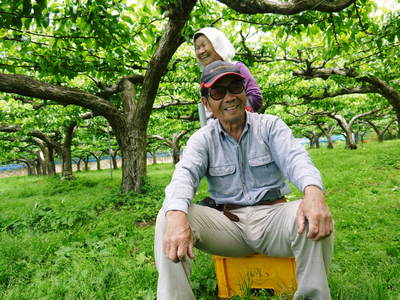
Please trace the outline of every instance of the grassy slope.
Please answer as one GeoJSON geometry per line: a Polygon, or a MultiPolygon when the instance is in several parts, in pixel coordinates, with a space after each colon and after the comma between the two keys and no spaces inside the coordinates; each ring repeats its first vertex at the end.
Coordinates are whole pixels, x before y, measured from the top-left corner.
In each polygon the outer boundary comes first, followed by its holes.
{"type": "MultiPolygon", "coordinates": [[[[149,184],[144,195],[121,196],[118,192],[120,173],[115,172],[112,179],[107,171],[97,171],[77,174],[78,180],[65,183],[55,178],[17,177],[0,179],[0,299],[155,299],[156,276],[152,251],[153,225],[154,216],[161,205],[163,196],[162,188],[168,183],[173,169],[171,165],[149,166],[149,184]]],[[[330,274],[330,282],[333,299],[398,299],[400,292],[400,240],[398,232],[400,211],[400,141],[391,141],[380,144],[369,144],[356,151],[319,149],[309,151],[323,174],[328,200],[336,221],[336,234],[335,255],[330,274]]],[[[208,255],[198,252],[194,265],[193,285],[199,299],[214,299],[215,277],[211,260],[208,255]]],[[[206,185],[203,181],[196,198],[200,199],[207,194],[206,185]]],[[[296,191],[290,198],[296,199],[300,194],[296,191]]],[[[257,299],[269,299],[266,295],[257,299]]]]}

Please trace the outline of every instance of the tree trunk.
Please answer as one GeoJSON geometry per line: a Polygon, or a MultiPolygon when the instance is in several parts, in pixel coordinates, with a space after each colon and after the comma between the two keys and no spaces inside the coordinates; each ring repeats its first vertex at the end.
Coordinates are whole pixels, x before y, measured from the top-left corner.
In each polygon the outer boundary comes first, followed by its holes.
{"type": "Polygon", "coordinates": [[[315,146],[318,150],[320,148],[320,144],[319,140],[320,136],[316,136],[314,139],[315,146]]]}
{"type": "Polygon", "coordinates": [[[99,156],[97,151],[97,153],[91,152],[91,155],[95,158],[96,162],[96,170],[101,170],[101,153],[99,156]]]}
{"type": "Polygon", "coordinates": [[[180,150],[175,144],[173,148],[172,146],[172,152],[173,164],[175,165],[179,162],[180,158],[180,150]]]}
{"type": "Polygon", "coordinates": [[[100,157],[95,156],[96,162],[96,164],[97,170],[101,170],[101,161],[100,157]]]}
{"type": "Polygon", "coordinates": [[[114,170],[118,169],[117,157],[117,153],[119,152],[116,151],[112,151],[111,156],[112,161],[113,169],[116,169],[114,170]]]}
{"type": "Polygon", "coordinates": [[[43,169],[42,175],[54,176],[56,172],[55,171],[54,153],[54,149],[51,144],[36,137],[34,137],[33,140],[35,143],[40,149],[43,155],[43,157],[41,157],[43,169]]]}
{"type": "Polygon", "coordinates": [[[143,184],[143,180],[146,173],[146,130],[141,130],[137,127],[126,132],[119,132],[117,136],[123,159],[122,160],[122,177],[121,190],[124,192],[128,192],[133,190],[140,193],[143,184]]]}
{"type": "Polygon", "coordinates": [[[346,140],[346,148],[353,150],[357,149],[357,145],[356,145],[353,137],[353,133],[351,129],[351,126],[354,121],[361,116],[363,116],[361,114],[354,117],[352,119],[348,124],[345,118],[340,115],[332,113],[328,115],[337,121],[339,125],[342,129],[344,131],[344,135],[346,140]]]}
{"type": "Polygon", "coordinates": [[[39,158],[38,158],[33,162],[34,166],[34,167],[36,171],[36,175],[40,176],[41,174],[42,176],[42,166],[41,162],[39,158]]]}
{"type": "Polygon", "coordinates": [[[89,161],[89,157],[87,155],[86,158],[83,159],[84,165],[84,169],[85,171],[89,171],[89,166],[88,165],[89,161]]]}
{"type": "Polygon", "coordinates": [[[62,171],[61,175],[63,179],[71,179],[73,178],[72,163],[72,158],[71,149],[66,147],[63,147],[61,155],[62,161],[62,171]]]}
{"type": "Polygon", "coordinates": [[[72,141],[76,124],[76,122],[72,122],[72,123],[64,128],[65,135],[64,140],[64,142],[61,148],[62,166],[62,178],[65,179],[73,179],[72,160],[72,156],[71,149],[72,141]]]}
{"type": "Polygon", "coordinates": [[[314,148],[314,142],[312,137],[310,138],[311,137],[307,137],[309,140],[309,144],[310,148],[314,148]]]}
{"type": "Polygon", "coordinates": [[[333,149],[333,148],[332,134],[331,133],[327,133],[326,135],[327,139],[327,148],[329,149],[333,149]]]}
{"type": "Polygon", "coordinates": [[[40,175],[44,176],[47,175],[46,163],[45,160],[43,152],[40,150],[39,149],[36,153],[37,158],[36,161],[36,166],[37,174],[40,175]]]}
{"type": "Polygon", "coordinates": [[[83,160],[79,158],[76,163],[77,171],[77,172],[81,172],[81,168],[80,165],[82,161],[83,160]]]}
{"type": "Polygon", "coordinates": [[[157,164],[157,153],[154,149],[154,151],[152,151],[152,163],[153,165],[157,164]]]}
{"type": "Polygon", "coordinates": [[[34,168],[30,165],[31,164],[25,161],[22,162],[26,165],[27,169],[28,176],[33,176],[35,175],[34,168]]]}
{"type": "Polygon", "coordinates": [[[48,176],[55,176],[56,174],[56,170],[54,156],[54,149],[50,144],[46,143],[47,145],[47,170],[48,176]]]}
{"type": "Polygon", "coordinates": [[[353,150],[356,150],[357,148],[357,146],[354,140],[352,131],[349,129],[347,129],[346,131],[345,129],[346,146],[346,148],[353,150]]]}
{"type": "Polygon", "coordinates": [[[355,144],[359,144],[360,142],[360,133],[358,130],[352,133],[355,135],[353,135],[355,144]]]}

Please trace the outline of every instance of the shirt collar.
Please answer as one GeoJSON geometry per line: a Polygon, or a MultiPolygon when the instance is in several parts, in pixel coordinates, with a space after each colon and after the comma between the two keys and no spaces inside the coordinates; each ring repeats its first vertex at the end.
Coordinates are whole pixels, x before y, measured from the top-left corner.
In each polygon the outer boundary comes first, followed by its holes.
{"type": "MultiPolygon", "coordinates": [[[[251,117],[250,115],[251,113],[247,111],[245,111],[246,115],[246,122],[245,127],[243,131],[242,136],[247,132],[251,124],[251,117]]],[[[229,135],[223,128],[218,119],[217,121],[217,127],[218,131],[223,138],[225,138],[226,135],[229,135]]]]}

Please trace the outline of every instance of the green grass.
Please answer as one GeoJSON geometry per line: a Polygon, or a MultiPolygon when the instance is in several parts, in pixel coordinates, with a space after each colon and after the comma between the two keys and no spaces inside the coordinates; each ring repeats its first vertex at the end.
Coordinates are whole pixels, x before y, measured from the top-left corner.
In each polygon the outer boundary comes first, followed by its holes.
{"type": "MultiPolygon", "coordinates": [[[[156,281],[157,276],[154,265],[153,250],[154,218],[163,201],[163,189],[170,179],[174,167],[169,164],[149,166],[147,182],[142,195],[132,194],[122,195],[118,192],[121,172],[114,172],[112,179],[107,170],[76,173],[77,180],[63,182],[57,178],[33,177],[13,177],[0,179],[0,299],[155,299],[156,281]]],[[[400,237],[399,233],[400,199],[400,140],[362,145],[356,152],[339,148],[331,150],[325,148],[309,150],[313,159],[323,175],[328,201],[335,219],[335,253],[329,279],[333,299],[400,299],[400,237]]],[[[193,287],[199,300],[215,299],[216,283],[211,257],[197,250],[193,270],[193,287]]],[[[195,199],[200,199],[207,195],[207,185],[203,180],[195,199]]],[[[262,293],[256,299],[277,299],[262,293]]],[[[290,199],[297,199],[301,194],[295,190],[290,199]]],[[[251,299],[245,297],[234,299],[251,299]]]]}

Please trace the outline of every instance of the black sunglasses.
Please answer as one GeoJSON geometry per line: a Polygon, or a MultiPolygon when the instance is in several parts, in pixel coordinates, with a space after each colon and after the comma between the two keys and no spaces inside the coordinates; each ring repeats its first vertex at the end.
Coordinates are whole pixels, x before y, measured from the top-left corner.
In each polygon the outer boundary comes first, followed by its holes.
{"type": "Polygon", "coordinates": [[[244,89],[243,81],[239,79],[240,80],[235,80],[231,82],[230,82],[228,86],[217,86],[219,85],[214,86],[209,89],[209,94],[212,99],[218,101],[224,98],[228,90],[231,94],[240,94],[244,89]]]}

